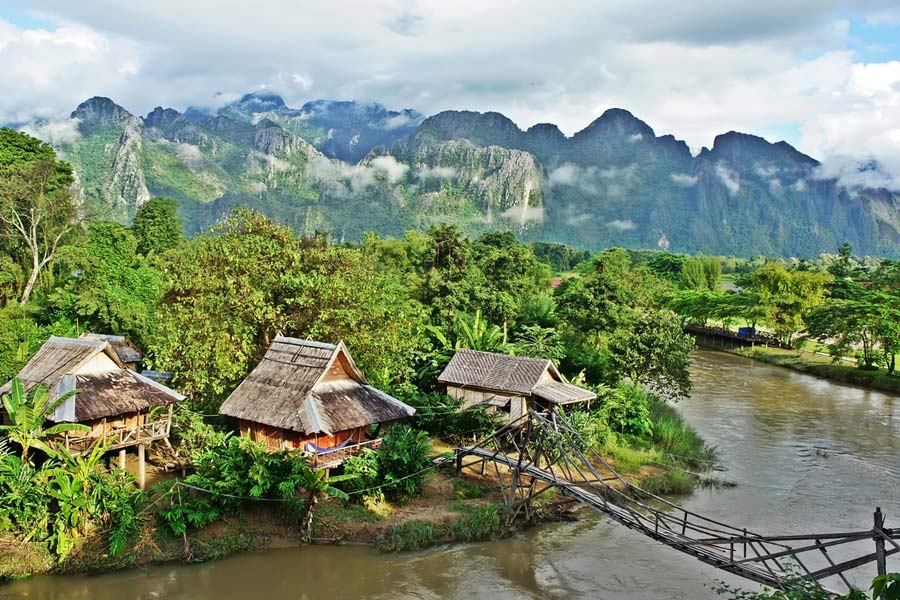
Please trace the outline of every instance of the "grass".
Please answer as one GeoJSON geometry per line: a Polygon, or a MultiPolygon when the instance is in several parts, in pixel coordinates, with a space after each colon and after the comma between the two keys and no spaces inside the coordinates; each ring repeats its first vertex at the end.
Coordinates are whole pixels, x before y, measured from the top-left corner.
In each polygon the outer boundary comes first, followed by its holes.
{"type": "Polygon", "coordinates": [[[836,364],[817,356],[782,349],[757,347],[735,350],[735,353],[774,365],[788,368],[838,382],[894,393],[900,393],[900,376],[888,374],[885,370],[866,370],[847,364],[836,364]]]}
{"type": "Polygon", "coordinates": [[[696,476],[677,469],[667,469],[667,470],[655,473],[639,482],[639,487],[648,492],[655,495],[683,495],[691,493],[694,489],[698,480],[696,476]]]}
{"type": "Polygon", "coordinates": [[[490,503],[479,505],[470,505],[457,501],[452,505],[462,513],[460,517],[448,525],[439,524],[419,519],[401,523],[378,535],[373,542],[376,548],[383,552],[399,552],[417,550],[443,543],[460,543],[484,541],[506,536],[511,530],[509,514],[505,506],[499,503],[490,503]]]}
{"type": "Polygon", "coordinates": [[[636,485],[655,495],[674,495],[690,493],[696,486],[708,484],[706,478],[697,474],[710,468],[715,459],[715,449],[708,446],[692,426],[688,424],[674,407],[661,400],[654,400],[650,406],[651,432],[642,436],[626,435],[609,435],[597,450],[603,456],[611,461],[618,472],[624,476],[630,476],[636,485]]]}
{"type": "Polygon", "coordinates": [[[379,535],[374,539],[374,544],[377,549],[384,552],[398,552],[422,549],[439,543],[440,526],[426,520],[417,519],[402,523],[379,535]]]}
{"type": "Polygon", "coordinates": [[[473,482],[462,478],[457,477],[452,480],[452,484],[455,497],[459,499],[478,499],[486,497],[496,489],[496,485],[490,485],[473,482]]]}

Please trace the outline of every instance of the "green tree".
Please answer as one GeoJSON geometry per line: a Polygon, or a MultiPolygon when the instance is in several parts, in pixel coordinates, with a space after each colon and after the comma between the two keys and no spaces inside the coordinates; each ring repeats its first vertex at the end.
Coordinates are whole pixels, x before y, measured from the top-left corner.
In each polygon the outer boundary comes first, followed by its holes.
{"type": "Polygon", "coordinates": [[[0,132],[0,236],[13,238],[24,246],[26,258],[26,268],[29,272],[20,296],[20,304],[24,306],[30,297],[41,271],[52,261],[62,239],[76,224],[76,212],[72,186],[74,179],[71,166],[67,163],[56,160],[56,155],[50,146],[28,135],[4,128],[0,132]]]}
{"type": "Polygon", "coordinates": [[[408,292],[398,277],[377,267],[372,258],[357,250],[304,243],[288,229],[242,208],[210,233],[195,237],[170,259],[166,271],[168,287],[149,348],[154,353],[156,364],[174,373],[174,382],[183,392],[199,397],[218,398],[242,377],[265,350],[276,333],[336,342],[343,339],[374,384],[389,384],[405,375],[419,338],[412,334],[419,319],[419,307],[407,300],[408,292]]]}
{"type": "Polygon", "coordinates": [[[145,255],[152,253],[159,253],[177,246],[184,239],[183,224],[177,214],[177,204],[174,199],[165,197],[154,197],[137,208],[133,222],[132,229],[137,239],[137,251],[145,255]]]}
{"type": "Polygon", "coordinates": [[[758,296],[758,304],[764,316],[764,321],[774,329],[777,336],[787,344],[791,344],[794,334],[804,328],[803,316],[823,303],[825,298],[826,286],[832,279],[828,273],[794,270],[789,270],[780,264],[771,261],[751,274],[751,291],[758,296]]]}
{"type": "Polygon", "coordinates": [[[653,389],[667,392],[676,397],[685,397],[689,392],[691,387],[689,370],[690,354],[694,347],[693,338],[683,332],[681,325],[676,315],[668,310],[653,310],[640,313],[633,322],[615,332],[609,341],[609,350],[618,372],[627,376],[634,382],[649,386],[653,389]]]}
{"type": "Polygon", "coordinates": [[[896,364],[896,355],[900,349],[900,298],[896,295],[865,288],[857,284],[842,287],[842,298],[832,298],[806,316],[807,332],[810,336],[823,341],[829,341],[829,349],[835,360],[855,353],[858,348],[861,352],[861,367],[871,368],[878,362],[884,363],[890,373],[894,372],[896,364]]]}
{"type": "Polygon", "coordinates": [[[5,433],[9,440],[19,445],[21,449],[21,461],[27,461],[30,449],[35,448],[53,456],[57,452],[44,440],[53,435],[69,432],[87,432],[91,429],[83,424],[69,423],[59,423],[48,428],[44,428],[46,421],[74,392],[67,393],[51,401],[45,386],[39,384],[26,394],[24,383],[17,378],[13,378],[11,392],[2,396],[3,406],[10,424],[0,425],[0,432],[5,433]]]}
{"type": "Polygon", "coordinates": [[[98,222],[90,225],[84,245],[67,247],[60,251],[60,256],[71,271],[79,274],[56,289],[49,297],[49,303],[58,317],[82,324],[91,330],[125,335],[142,344],[156,326],[156,311],[165,291],[162,275],[148,263],[144,257],[137,254],[137,241],[132,233],[121,224],[110,222],[98,222]]]}

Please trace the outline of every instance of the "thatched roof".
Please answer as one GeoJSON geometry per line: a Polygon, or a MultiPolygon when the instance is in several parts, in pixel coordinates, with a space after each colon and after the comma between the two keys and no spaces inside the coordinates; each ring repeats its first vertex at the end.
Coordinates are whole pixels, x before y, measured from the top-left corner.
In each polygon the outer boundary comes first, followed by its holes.
{"type": "Polygon", "coordinates": [[[100,341],[104,341],[108,342],[123,363],[137,363],[144,359],[144,353],[132,342],[127,337],[106,334],[84,333],[79,338],[100,341]]]}
{"type": "Polygon", "coordinates": [[[566,382],[551,360],[462,349],[458,351],[438,378],[439,383],[460,387],[538,397],[553,403],[560,404],[589,400],[597,397],[594,393],[566,382]]]}
{"type": "Polygon", "coordinates": [[[219,413],[237,418],[305,434],[322,433],[327,434],[411,416],[415,412],[413,408],[369,385],[342,342],[336,345],[282,336],[277,336],[256,368],[247,376],[222,405],[219,413]],[[330,379],[326,376],[338,362],[347,375],[338,379],[330,379]]]}
{"type": "MultiPolygon", "coordinates": [[[[47,341],[16,376],[28,390],[40,384],[46,386],[50,398],[54,399],[74,389],[79,392],[70,398],[51,415],[50,420],[58,422],[78,422],[130,413],[168,404],[185,399],[182,395],[162,385],[125,368],[122,361],[109,343],[103,340],[62,338],[53,336],[47,341]],[[83,370],[85,366],[100,355],[108,357],[112,364],[100,369],[94,368],[83,370]]],[[[0,394],[10,393],[11,381],[0,387],[0,394]]]]}

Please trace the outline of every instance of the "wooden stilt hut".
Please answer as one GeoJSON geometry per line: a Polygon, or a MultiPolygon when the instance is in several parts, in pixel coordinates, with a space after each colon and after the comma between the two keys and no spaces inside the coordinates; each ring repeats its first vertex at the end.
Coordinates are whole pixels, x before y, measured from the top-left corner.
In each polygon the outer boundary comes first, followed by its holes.
{"type": "Polygon", "coordinates": [[[510,422],[518,420],[531,408],[545,411],[557,406],[589,401],[596,398],[596,394],[586,389],[568,383],[551,360],[463,349],[458,351],[438,378],[438,382],[444,386],[448,395],[463,400],[462,409],[483,403],[492,410],[507,413],[510,422]]]}
{"type": "MultiPolygon", "coordinates": [[[[50,443],[64,447],[75,456],[89,453],[99,444],[106,445],[107,450],[119,450],[119,464],[124,468],[126,447],[137,447],[139,462],[139,482],[144,485],[144,457],[146,446],[153,441],[167,439],[169,435],[173,403],[184,400],[184,396],[165,386],[128,369],[110,343],[101,339],[51,337],[17,375],[28,391],[40,383],[46,387],[51,400],[77,389],[50,417],[50,421],[81,423],[91,428],[90,432],[55,436],[50,443]]],[[[11,381],[0,388],[0,395],[11,392],[11,381]]]]}
{"type": "Polygon", "coordinates": [[[377,447],[381,442],[377,427],[383,423],[412,416],[415,409],[369,385],[363,373],[358,369],[343,342],[336,345],[282,336],[277,336],[258,365],[241,383],[221,406],[220,413],[238,419],[241,435],[263,443],[273,450],[298,449],[306,453],[317,468],[329,468],[339,465],[348,457],[367,447],[377,447]]]}

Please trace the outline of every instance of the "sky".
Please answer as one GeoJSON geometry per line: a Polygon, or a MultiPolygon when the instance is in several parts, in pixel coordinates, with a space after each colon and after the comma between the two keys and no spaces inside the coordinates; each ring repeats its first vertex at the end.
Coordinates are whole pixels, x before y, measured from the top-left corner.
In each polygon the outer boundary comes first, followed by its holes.
{"type": "Polygon", "coordinates": [[[413,108],[430,115],[449,108],[503,112],[524,128],[539,122],[554,122],[568,135],[580,130],[610,107],[627,108],[661,134],[672,133],[696,150],[712,144],[715,135],[734,130],[785,140],[824,162],[824,169],[838,175],[874,158],[888,174],[884,185],[900,190],[900,3],[896,0],[698,0],[662,1],[562,0],[554,1],[456,0],[449,2],[406,0],[254,0],[153,0],[4,0],[0,13],[0,124],[65,119],[78,103],[93,95],[108,96],[139,116],[156,107],[219,106],[255,89],[278,91],[292,107],[317,98],[377,101],[391,108],[413,108]]]}

